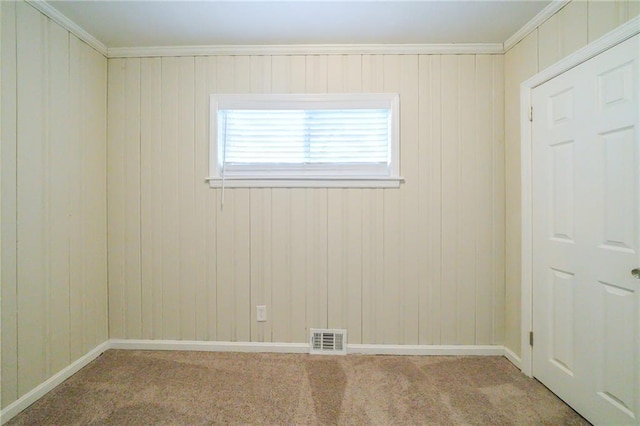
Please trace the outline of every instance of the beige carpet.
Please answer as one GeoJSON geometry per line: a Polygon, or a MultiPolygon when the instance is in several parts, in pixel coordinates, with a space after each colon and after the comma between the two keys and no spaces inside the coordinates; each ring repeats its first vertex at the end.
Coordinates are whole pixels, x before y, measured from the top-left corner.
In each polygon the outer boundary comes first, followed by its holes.
{"type": "Polygon", "coordinates": [[[315,356],[295,354],[257,354],[194,352],[129,351],[110,350],[9,422],[13,425],[112,424],[116,425],[169,424],[347,424],[538,425],[580,425],[588,423],[539,383],[526,377],[503,357],[315,356]]]}

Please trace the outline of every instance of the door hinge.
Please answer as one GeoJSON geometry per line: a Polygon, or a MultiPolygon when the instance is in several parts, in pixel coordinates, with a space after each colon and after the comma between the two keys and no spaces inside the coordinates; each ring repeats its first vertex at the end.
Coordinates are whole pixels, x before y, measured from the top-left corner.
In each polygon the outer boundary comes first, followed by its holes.
{"type": "Polygon", "coordinates": [[[531,105],[529,113],[529,121],[532,122],[533,120],[533,108],[531,105]]]}
{"type": "Polygon", "coordinates": [[[530,346],[534,346],[533,345],[534,340],[533,331],[530,331],[529,336],[529,342],[530,346]]]}

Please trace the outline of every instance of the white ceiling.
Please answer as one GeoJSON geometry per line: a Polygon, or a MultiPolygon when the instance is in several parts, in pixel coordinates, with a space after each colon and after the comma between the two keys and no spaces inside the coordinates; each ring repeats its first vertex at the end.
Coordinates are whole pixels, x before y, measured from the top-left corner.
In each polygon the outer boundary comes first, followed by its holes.
{"type": "Polygon", "coordinates": [[[549,4],[551,0],[449,1],[255,1],[230,0],[220,1],[95,0],[65,1],[48,1],[50,5],[81,27],[109,48],[169,46],[321,44],[429,44],[452,43],[502,43],[549,4]]]}

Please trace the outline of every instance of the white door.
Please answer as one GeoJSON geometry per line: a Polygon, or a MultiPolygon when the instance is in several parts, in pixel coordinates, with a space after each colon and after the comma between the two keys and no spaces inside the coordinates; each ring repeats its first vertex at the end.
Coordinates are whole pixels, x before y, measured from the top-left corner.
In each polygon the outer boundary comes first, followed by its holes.
{"type": "Polygon", "coordinates": [[[632,270],[640,267],[640,145],[639,74],[638,57],[640,50],[639,36],[635,36],[533,90],[533,173],[533,375],[591,422],[597,424],[640,424],[640,279],[633,277],[632,270]]]}

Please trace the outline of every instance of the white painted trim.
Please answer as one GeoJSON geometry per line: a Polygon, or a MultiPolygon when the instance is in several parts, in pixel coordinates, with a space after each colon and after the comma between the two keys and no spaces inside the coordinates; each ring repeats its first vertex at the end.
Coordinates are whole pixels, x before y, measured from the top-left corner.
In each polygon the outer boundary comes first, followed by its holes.
{"type": "Polygon", "coordinates": [[[522,362],[521,358],[508,348],[504,347],[504,356],[513,364],[519,369],[522,369],[522,362]]]}
{"type": "Polygon", "coordinates": [[[94,360],[104,352],[110,348],[110,343],[107,341],[102,343],[74,362],[9,405],[0,411],[0,424],[4,424],[25,409],[84,367],[94,360]]]}
{"type": "MultiPolygon", "coordinates": [[[[127,350],[169,350],[226,352],[267,353],[309,353],[309,343],[241,342],[201,341],[148,340],[111,339],[109,348],[127,350]]],[[[500,356],[504,355],[504,347],[497,345],[392,345],[367,344],[347,344],[347,354],[396,355],[471,355],[500,356]]]]}
{"type": "Polygon", "coordinates": [[[529,119],[529,114],[531,103],[532,90],[549,80],[573,68],[624,41],[640,33],[640,17],[636,17],[593,42],[556,63],[522,83],[520,93],[521,152],[521,230],[522,234],[521,247],[521,356],[521,368],[524,374],[532,377],[532,348],[529,344],[528,332],[532,330],[532,268],[533,244],[532,237],[532,144],[531,123],[529,119]]]}
{"type": "Polygon", "coordinates": [[[163,350],[229,352],[245,352],[249,353],[254,352],[289,353],[309,353],[309,343],[283,343],[261,342],[236,342],[214,341],[193,341],[171,340],[143,340],[121,339],[112,339],[109,341],[111,349],[135,350],[163,350]]]}
{"type": "Polygon", "coordinates": [[[213,56],[220,55],[316,55],[339,54],[465,54],[503,54],[503,45],[499,43],[450,43],[448,44],[341,44],[317,45],[232,45],[188,46],[131,47],[115,48],[109,48],[107,57],[112,58],[147,57],[213,56]]]}
{"type": "Polygon", "coordinates": [[[520,98],[521,106],[520,110],[521,132],[521,189],[521,267],[521,370],[527,376],[532,377],[532,348],[529,344],[529,332],[533,330],[532,321],[532,192],[532,182],[531,123],[529,117],[531,105],[531,93],[532,87],[526,87],[523,82],[520,91],[520,98]]]}
{"type": "Polygon", "coordinates": [[[561,9],[572,0],[554,0],[528,22],[505,41],[503,45],[503,52],[505,53],[510,50],[514,46],[561,9]]]}
{"type": "Polygon", "coordinates": [[[344,178],[336,179],[315,178],[311,179],[259,179],[254,178],[246,179],[224,179],[217,177],[209,177],[205,179],[209,184],[211,188],[312,188],[399,188],[404,181],[403,177],[378,179],[372,178],[360,178],[348,179],[344,178]]]}
{"type": "Polygon", "coordinates": [[[347,344],[347,354],[395,355],[436,355],[440,356],[461,355],[490,356],[504,356],[504,347],[497,345],[394,345],[372,344],[347,344]]]}
{"type": "Polygon", "coordinates": [[[269,187],[300,188],[310,187],[319,188],[398,188],[403,179],[399,175],[400,105],[398,93],[352,93],[308,94],[210,94],[210,107],[209,176],[205,180],[214,188],[264,188],[269,187]],[[390,115],[388,122],[388,143],[389,153],[388,164],[333,164],[335,165],[293,164],[279,167],[270,163],[226,167],[224,159],[225,143],[221,142],[223,136],[219,130],[220,111],[252,109],[265,111],[278,110],[337,109],[353,110],[362,109],[386,109],[390,115]]]}
{"type": "Polygon", "coordinates": [[[81,27],[52,6],[45,0],[26,0],[26,2],[39,11],[87,44],[92,47],[104,56],[107,57],[108,49],[105,45],[81,27]]]}

